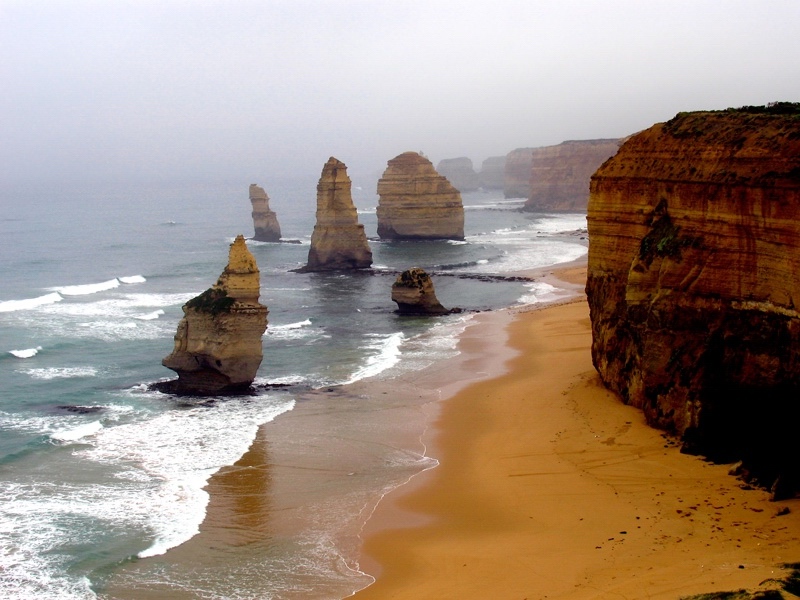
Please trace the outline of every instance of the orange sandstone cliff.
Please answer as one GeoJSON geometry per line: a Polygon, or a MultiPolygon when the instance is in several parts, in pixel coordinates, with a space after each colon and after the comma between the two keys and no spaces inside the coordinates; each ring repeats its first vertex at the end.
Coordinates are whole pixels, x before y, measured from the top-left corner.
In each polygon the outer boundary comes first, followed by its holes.
{"type": "Polygon", "coordinates": [[[650,423],[681,436],[689,450],[723,462],[742,460],[744,474],[763,485],[772,486],[776,497],[790,495],[800,487],[800,446],[796,440],[800,403],[800,103],[777,103],[769,106],[682,114],[631,137],[592,177],[588,211],[589,247],[587,288],[593,332],[592,358],[603,381],[627,402],[642,409],[650,423]]]}

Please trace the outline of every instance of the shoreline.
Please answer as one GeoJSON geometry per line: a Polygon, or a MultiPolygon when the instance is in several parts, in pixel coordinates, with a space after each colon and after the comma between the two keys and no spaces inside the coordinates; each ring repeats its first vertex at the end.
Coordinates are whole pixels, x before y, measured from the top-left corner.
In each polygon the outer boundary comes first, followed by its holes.
{"type": "MultiPolygon", "coordinates": [[[[677,443],[646,424],[640,411],[628,406],[603,387],[590,361],[591,333],[585,296],[569,302],[507,310],[513,318],[506,326],[512,356],[503,374],[463,387],[443,400],[423,439],[439,467],[421,473],[383,498],[364,527],[360,568],[376,577],[375,583],[354,594],[356,599],[387,598],[500,597],[577,599],[635,597],[673,599],[692,594],[776,587],[769,580],[786,576],[780,565],[800,560],[800,499],[771,503],[767,491],[750,489],[730,474],[728,465],[713,465],[698,457],[681,454],[677,443]]],[[[492,350],[480,347],[480,332],[472,331],[476,360],[492,350]]],[[[570,274],[556,267],[547,270],[551,275],[576,276],[574,265],[570,274]]]]}

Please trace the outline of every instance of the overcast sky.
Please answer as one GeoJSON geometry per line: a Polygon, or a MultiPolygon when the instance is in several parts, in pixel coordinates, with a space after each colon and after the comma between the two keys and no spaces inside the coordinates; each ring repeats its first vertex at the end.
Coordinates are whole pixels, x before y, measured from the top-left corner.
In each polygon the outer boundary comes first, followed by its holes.
{"type": "Polygon", "coordinates": [[[357,172],[382,172],[387,160],[406,150],[424,151],[435,164],[441,159],[466,155],[476,163],[519,147],[553,145],[565,140],[626,136],[685,110],[716,109],[781,100],[800,102],[800,0],[488,0],[224,0],[91,1],[0,0],[0,175],[4,180],[221,178],[258,181],[303,170],[318,174],[329,156],[336,156],[357,172]]]}

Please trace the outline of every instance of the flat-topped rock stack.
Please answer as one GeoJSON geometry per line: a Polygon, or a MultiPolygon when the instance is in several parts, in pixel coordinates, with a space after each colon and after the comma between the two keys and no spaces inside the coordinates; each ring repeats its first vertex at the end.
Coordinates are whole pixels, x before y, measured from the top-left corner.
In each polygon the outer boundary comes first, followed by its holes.
{"type": "Polygon", "coordinates": [[[405,240],[464,239],[464,211],[460,193],[447,179],[438,173],[428,159],[416,152],[406,152],[388,161],[388,165],[377,185],[377,192],[380,198],[377,213],[379,238],[390,240],[405,240]]]}
{"type": "Polygon", "coordinates": [[[303,272],[361,269],[369,268],[372,263],[372,253],[367,240],[363,225],[358,222],[358,217],[351,193],[351,182],[344,163],[331,156],[324,166],[317,188],[317,199],[316,222],[312,235],[307,265],[299,270],[303,272]]]}
{"type": "Polygon", "coordinates": [[[278,242],[281,238],[281,230],[278,222],[276,213],[270,209],[269,202],[269,197],[263,188],[255,184],[251,184],[249,188],[249,195],[252,206],[252,216],[254,224],[254,240],[265,242],[278,242]]]}

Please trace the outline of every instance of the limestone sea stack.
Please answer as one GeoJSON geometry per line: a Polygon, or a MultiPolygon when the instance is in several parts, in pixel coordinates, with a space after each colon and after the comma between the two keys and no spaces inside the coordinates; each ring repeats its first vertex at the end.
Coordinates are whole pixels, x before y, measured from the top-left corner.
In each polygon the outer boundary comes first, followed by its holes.
{"type": "Polygon", "coordinates": [[[436,171],[443,176],[461,193],[473,191],[477,190],[480,186],[480,180],[478,175],[474,170],[472,161],[467,157],[460,157],[458,158],[444,159],[439,162],[436,167],[436,171]]]}
{"type": "Polygon", "coordinates": [[[388,161],[388,165],[377,185],[379,204],[377,208],[378,234],[384,240],[422,240],[445,239],[463,240],[464,236],[464,211],[460,193],[447,179],[438,173],[428,159],[416,152],[406,152],[388,161]]]}
{"type": "Polygon", "coordinates": [[[281,238],[281,232],[276,213],[270,209],[269,202],[269,197],[263,188],[255,184],[251,184],[249,188],[249,195],[252,206],[252,215],[255,233],[253,239],[258,241],[267,242],[278,242],[281,238]]]}
{"type": "Polygon", "coordinates": [[[358,221],[357,211],[353,202],[351,192],[351,181],[346,172],[346,165],[332,156],[324,166],[317,188],[317,199],[316,222],[312,235],[307,265],[299,270],[304,272],[359,269],[369,268],[372,263],[372,255],[363,226],[358,221]]]}
{"type": "Polygon", "coordinates": [[[246,392],[252,383],[262,360],[262,336],[267,326],[268,308],[259,303],[260,275],[255,259],[248,249],[243,236],[239,235],[230,248],[228,264],[215,284],[203,293],[187,302],[183,307],[184,316],[178,325],[173,352],[162,360],[162,364],[178,373],[178,381],[166,382],[165,391],[191,395],[214,395],[246,392]]]}
{"type": "Polygon", "coordinates": [[[523,210],[543,212],[584,212],[587,208],[590,179],[592,175],[604,162],[618,151],[621,141],[617,139],[586,140],[566,141],[557,145],[533,149],[531,157],[530,190],[523,210]]]}
{"type": "Polygon", "coordinates": [[[720,461],[742,460],[746,472],[759,483],[772,487],[777,498],[792,493],[800,487],[800,455],[796,430],[800,416],[800,103],[777,103],[769,106],[681,114],[631,137],[592,177],[588,213],[589,249],[587,286],[593,336],[592,359],[604,383],[630,404],[641,408],[650,423],[681,436],[689,449],[720,461]]]}
{"type": "Polygon", "coordinates": [[[398,306],[398,312],[403,315],[412,315],[423,316],[448,314],[452,312],[440,304],[435,294],[433,283],[429,275],[422,268],[411,268],[400,274],[392,287],[392,299],[398,306]]]}
{"type": "Polygon", "coordinates": [[[528,198],[530,194],[530,182],[534,148],[517,148],[507,154],[504,163],[504,184],[503,189],[505,198],[528,198]]]}
{"type": "Polygon", "coordinates": [[[504,185],[506,156],[495,156],[486,158],[482,163],[479,175],[479,180],[480,186],[486,190],[503,189],[504,185]]]}

